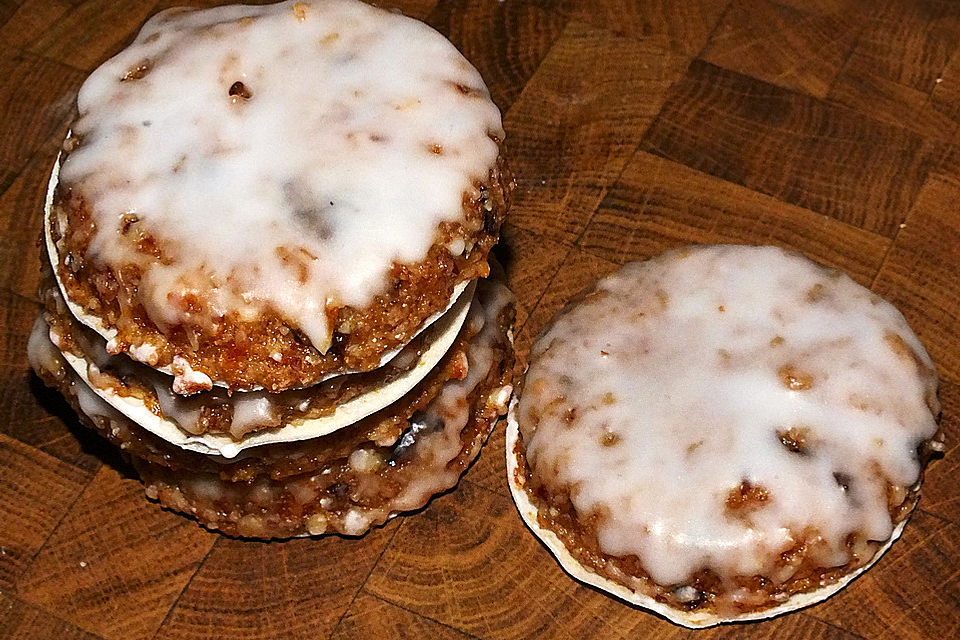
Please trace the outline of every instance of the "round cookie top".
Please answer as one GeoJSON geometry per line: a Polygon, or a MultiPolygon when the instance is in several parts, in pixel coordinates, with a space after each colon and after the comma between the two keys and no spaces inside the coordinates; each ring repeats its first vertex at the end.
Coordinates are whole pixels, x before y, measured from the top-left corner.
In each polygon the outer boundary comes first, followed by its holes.
{"type": "Polygon", "coordinates": [[[503,132],[499,113],[478,73],[444,37],[420,22],[352,0],[327,0],[259,6],[228,6],[202,11],[173,9],[149,19],[133,43],[94,72],[80,89],[73,135],[81,144],[68,155],[60,171],[61,186],[81,195],[96,227],[88,253],[109,265],[139,264],[144,270],[140,288],[148,313],[159,326],[173,326],[190,309],[182,300],[197,290],[208,296],[208,307],[222,313],[234,310],[251,319],[268,305],[294,323],[321,353],[328,349],[332,332],[325,310],[333,305],[362,307],[387,288],[392,263],[414,264],[426,256],[442,223],[462,221],[465,197],[474,195],[496,161],[503,132]],[[127,236],[131,225],[163,252],[159,259],[127,236]]]}
{"type": "Polygon", "coordinates": [[[895,308],[841,273],[775,247],[705,246],[670,252],[650,261],[626,265],[564,311],[535,343],[517,416],[532,481],[550,496],[568,495],[574,509],[595,532],[601,552],[611,556],[636,556],[647,574],[660,585],[686,584],[696,572],[708,568],[722,579],[763,575],[777,582],[791,577],[780,556],[800,543],[821,568],[847,564],[852,540],[888,540],[894,528],[891,512],[921,475],[918,446],[937,434],[936,374],[928,354],[895,308]]]}

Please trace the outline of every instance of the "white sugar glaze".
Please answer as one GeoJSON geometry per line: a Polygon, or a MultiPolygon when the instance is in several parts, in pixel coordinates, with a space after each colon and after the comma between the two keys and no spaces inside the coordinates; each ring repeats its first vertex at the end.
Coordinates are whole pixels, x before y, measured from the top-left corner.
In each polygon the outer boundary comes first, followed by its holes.
{"type": "MultiPolygon", "coordinates": [[[[107,346],[116,345],[116,329],[106,326],[100,318],[88,312],[81,306],[71,300],[59,275],[60,264],[58,251],[52,233],[54,209],[52,205],[60,174],[61,159],[59,155],[52,170],[48,184],[44,212],[44,239],[47,254],[57,285],[60,295],[70,312],[79,322],[92,329],[108,341],[107,346]]],[[[180,365],[177,369],[179,376],[173,366],[156,366],[156,348],[149,344],[131,345],[128,354],[132,359],[150,366],[161,372],[172,376],[171,389],[192,381],[183,379],[184,374],[190,373],[196,375],[182,358],[177,359],[180,365]]],[[[469,296],[469,292],[465,293],[472,283],[466,282],[456,284],[448,305],[427,318],[420,327],[414,337],[448,314],[458,301],[465,295],[469,296]]],[[[381,355],[380,366],[385,365],[402,352],[403,347],[398,347],[381,355]]],[[[326,374],[320,377],[319,382],[328,380],[337,376],[358,372],[351,370],[326,374]]],[[[222,381],[213,380],[212,386],[227,387],[222,381]]],[[[262,391],[261,387],[254,387],[254,391],[262,391]]]]}
{"type": "Polygon", "coordinates": [[[636,554],[651,577],[662,585],[683,584],[696,571],[709,567],[721,576],[763,574],[778,582],[790,578],[789,568],[770,575],[778,555],[801,541],[794,536],[815,528],[823,540],[812,546],[813,558],[826,568],[847,562],[846,536],[858,531],[872,540],[886,541],[893,531],[883,479],[907,488],[919,479],[918,444],[937,433],[936,375],[928,355],[896,309],[844,275],[774,247],[715,246],[676,251],[647,262],[631,264],[598,284],[596,291],[562,315],[535,343],[517,416],[535,483],[569,492],[578,514],[601,513],[597,531],[602,552],[617,556],[636,554]],[[728,507],[727,498],[745,481],[768,492],[767,500],[742,513],[728,507]],[[789,450],[779,433],[791,427],[807,429],[803,453],[789,450]],[[799,388],[790,389],[784,372],[793,373],[799,388]]]}
{"type": "MultiPolygon", "coordinates": [[[[467,347],[464,378],[447,380],[433,400],[417,414],[409,429],[392,445],[392,453],[403,460],[401,476],[383,474],[389,483],[402,478],[403,486],[399,493],[378,507],[355,507],[341,516],[321,512],[308,519],[306,526],[309,533],[318,534],[335,531],[356,536],[395,513],[422,507],[431,496],[454,485],[464,467],[449,464],[462,455],[467,462],[474,457],[499,415],[504,414],[511,396],[511,385],[495,386],[471,404],[470,397],[498,364],[495,351],[507,347],[498,317],[514,300],[506,287],[494,281],[483,281],[478,288],[476,304],[471,305],[466,321],[473,336],[467,347]],[[473,411],[484,411],[490,416],[488,424],[469,442],[462,442],[460,433],[467,427],[473,411]]],[[[192,499],[178,508],[188,512],[198,503],[225,500],[241,505],[250,503],[265,510],[274,509],[285,494],[295,494],[302,503],[315,500],[317,490],[308,478],[275,482],[262,478],[252,485],[226,483],[218,477],[199,473],[185,473],[178,486],[192,499]]],[[[70,387],[82,412],[94,420],[104,420],[115,435],[130,430],[132,421],[89,387],[85,377],[79,375],[64,360],[65,354],[51,341],[49,328],[40,314],[30,337],[29,358],[34,369],[58,377],[63,369],[73,382],[70,387]]],[[[349,463],[358,473],[370,475],[363,482],[376,486],[385,464],[382,452],[360,447],[349,456],[349,463]]],[[[232,462],[224,457],[211,455],[210,460],[219,463],[232,462]]],[[[156,497],[158,488],[148,483],[147,494],[156,497]]],[[[255,449],[243,452],[241,456],[257,456],[255,449]]],[[[208,518],[216,521],[215,513],[208,518]]]]}
{"type": "Polygon", "coordinates": [[[513,400],[508,418],[505,436],[506,446],[506,466],[508,485],[521,517],[531,530],[541,539],[564,569],[576,579],[604,590],[628,602],[656,612],[674,623],[690,628],[704,628],[727,622],[738,622],[767,619],[823,601],[843,588],[878,561],[882,556],[900,536],[907,523],[906,519],[899,522],[889,538],[866,563],[834,582],[823,585],[813,591],[796,593],[776,606],[758,611],[725,615],[702,609],[678,609],[647,594],[627,587],[595,572],[578,561],[567,548],[561,538],[553,531],[540,525],[537,509],[523,485],[524,480],[516,451],[518,428],[516,420],[516,399],[513,400]]]}
{"type": "MultiPolygon", "coordinates": [[[[279,406],[301,396],[307,398],[309,390],[271,394],[263,391],[236,393],[224,400],[232,406],[231,434],[201,433],[196,425],[202,414],[194,398],[185,398],[172,392],[167,376],[126,358],[122,355],[110,356],[97,341],[78,336],[84,352],[82,356],[63,350],[63,358],[90,389],[109,404],[146,430],[183,449],[230,459],[249,449],[268,444],[305,440],[328,434],[345,427],[391,404],[409,391],[433,369],[454,342],[469,314],[475,287],[473,283],[439,323],[437,336],[426,348],[412,368],[386,383],[337,406],[331,414],[307,419],[296,417],[288,423],[281,423],[279,406]],[[118,394],[113,379],[99,380],[100,368],[136,377],[152,391],[160,407],[160,413],[153,412],[140,398],[118,394]],[[249,432],[271,426],[270,430],[249,432]]],[[[59,345],[60,337],[51,328],[50,341],[59,345]]]]}
{"type": "Polygon", "coordinates": [[[177,302],[190,291],[209,292],[208,307],[213,316],[234,310],[251,319],[269,305],[298,326],[321,352],[328,348],[332,330],[323,311],[329,305],[364,306],[385,289],[392,262],[414,263],[424,258],[440,222],[461,220],[464,194],[477,195],[475,181],[485,180],[499,153],[491,136],[503,137],[500,116],[477,72],[448,41],[423,23],[352,0],[328,0],[263,6],[228,6],[202,11],[169,10],[149,20],[131,45],[97,69],[81,87],[73,133],[81,145],[63,161],[61,183],[83,195],[97,226],[88,257],[113,265],[140,264],[145,270],[140,289],[151,318],[160,328],[177,324],[186,312],[177,302]],[[170,264],[159,264],[124,241],[119,230],[126,214],[135,215],[137,228],[157,238],[170,264]]]}

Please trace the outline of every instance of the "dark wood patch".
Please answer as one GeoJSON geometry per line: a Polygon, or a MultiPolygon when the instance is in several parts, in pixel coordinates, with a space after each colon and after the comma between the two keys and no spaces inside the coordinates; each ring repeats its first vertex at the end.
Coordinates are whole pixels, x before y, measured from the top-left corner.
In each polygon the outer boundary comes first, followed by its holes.
{"type": "Polygon", "coordinates": [[[0,369],[4,373],[0,378],[0,432],[47,453],[92,474],[99,468],[100,461],[92,452],[97,446],[98,438],[82,429],[72,411],[60,395],[49,390],[31,372],[27,356],[27,344],[39,307],[37,303],[0,288],[0,369]]]}
{"type": "Polygon", "coordinates": [[[960,201],[960,185],[940,178],[932,178],[925,186],[899,234],[874,284],[874,290],[892,302],[903,312],[911,326],[920,337],[936,362],[941,378],[960,384],[960,336],[957,331],[957,320],[960,316],[960,296],[956,295],[957,275],[960,271],[960,218],[957,214],[957,206],[960,201]]]}
{"type": "Polygon", "coordinates": [[[50,613],[32,605],[22,602],[10,593],[0,593],[0,629],[6,638],[15,638],[19,640],[100,640],[100,638],[58,618],[50,613]]]}
{"type": "Polygon", "coordinates": [[[922,138],[905,130],[866,119],[858,113],[695,60],[685,78],[675,86],[655,125],[648,131],[641,149],[794,204],[821,213],[866,230],[892,237],[909,210],[925,177],[927,167],[922,138]]]}
{"type": "Polygon", "coordinates": [[[0,196],[0,262],[5,266],[0,273],[0,288],[30,299],[39,300],[37,290],[40,278],[40,260],[43,253],[40,245],[43,214],[43,205],[50,175],[64,131],[55,133],[33,157],[13,183],[0,196]]]}
{"type": "Polygon", "coordinates": [[[26,53],[6,48],[0,38],[0,111],[0,193],[6,190],[35,153],[45,145],[52,136],[65,132],[68,119],[73,110],[73,100],[82,78],[81,73],[64,65],[26,53]]]}
{"type": "Polygon", "coordinates": [[[618,263],[648,258],[665,250],[693,242],[705,244],[723,243],[772,244],[795,249],[822,263],[841,268],[862,284],[870,286],[891,243],[889,239],[818,213],[792,205],[645,152],[639,152],[632,158],[620,179],[608,192],[582,239],[581,246],[589,252],[618,263]]]}
{"type": "Polygon", "coordinates": [[[428,23],[448,37],[469,60],[473,61],[490,87],[493,100],[504,113],[509,109],[564,28],[567,18],[552,11],[531,0],[522,0],[507,2],[492,2],[484,0],[474,0],[466,3],[452,0],[440,0],[427,19],[428,23]]]}
{"type": "Polygon", "coordinates": [[[682,2],[671,0],[648,0],[641,2],[630,0],[577,0],[571,3],[573,14],[577,19],[609,30],[617,35],[637,39],[663,40],[671,49],[683,54],[693,56],[701,50],[731,0],[689,0],[682,2]]]}
{"type": "Polygon", "coordinates": [[[605,31],[571,22],[506,116],[507,144],[517,181],[511,220],[517,226],[569,243],[577,238],[605,191],[615,180],[661,106],[667,89],[682,73],[687,61],[657,43],[614,37],[605,31]]]}
{"type": "Polygon", "coordinates": [[[90,71],[115,53],[129,40],[133,38],[141,25],[152,13],[156,2],[147,0],[87,0],[72,6],[40,32],[27,48],[31,52],[84,71],[90,71]]]}
{"type": "Polygon", "coordinates": [[[156,636],[157,640],[182,640],[208,638],[210,619],[223,619],[220,631],[225,637],[309,639],[327,637],[344,613],[397,528],[394,522],[359,539],[333,537],[279,542],[266,542],[220,539],[156,636]]]}
{"type": "Polygon", "coordinates": [[[33,559],[90,479],[91,475],[4,435],[0,435],[0,511],[3,515],[3,525],[0,529],[0,590],[12,589],[22,574],[27,570],[33,559]]]}
{"type": "Polygon", "coordinates": [[[138,481],[121,477],[113,468],[103,467],[83,492],[17,584],[19,596],[26,601],[57,613],[62,618],[107,640],[134,640],[152,637],[216,540],[216,536],[202,529],[194,522],[164,510],[144,498],[143,489],[138,481]]]}
{"type": "Polygon", "coordinates": [[[776,85],[796,90],[818,97],[825,96],[853,46],[862,24],[857,15],[842,11],[827,13],[810,12],[776,4],[768,0],[734,0],[699,57],[718,66],[745,74],[776,85]]]}
{"type": "Polygon", "coordinates": [[[365,640],[372,638],[415,640],[426,638],[441,640],[467,640],[474,637],[411,612],[362,591],[356,598],[332,635],[330,640],[365,640]]]}

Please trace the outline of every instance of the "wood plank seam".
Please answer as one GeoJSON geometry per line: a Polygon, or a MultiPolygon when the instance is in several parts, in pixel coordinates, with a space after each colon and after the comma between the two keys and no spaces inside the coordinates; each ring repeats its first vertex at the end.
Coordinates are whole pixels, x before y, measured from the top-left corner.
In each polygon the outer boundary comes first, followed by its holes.
{"type": "MultiPolygon", "coordinates": [[[[38,445],[27,445],[44,452],[44,447],[48,447],[69,439],[76,440],[76,436],[72,432],[68,431],[67,432],[51,440],[49,440],[38,445]]],[[[35,423],[36,424],[41,424],[50,421],[60,421],[59,417],[55,415],[51,415],[35,423]]],[[[93,457],[97,457],[95,454],[93,457]]]]}
{"type": "MultiPolygon", "coordinates": [[[[407,607],[402,604],[380,596],[361,587],[361,591],[367,596],[400,609],[417,617],[476,640],[484,640],[484,638],[470,633],[462,629],[418,612],[407,607]]],[[[339,629],[344,617],[343,615],[329,638],[333,638],[337,629],[339,629]]],[[[473,486],[478,486],[472,483],[473,486]]]]}
{"type": "MultiPolygon", "coordinates": [[[[832,106],[850,110],[867,119],[886,125],[894,126],[902,129],[910,132],[909,128],[887,120],[882,120],[875,117],[870,113],[863,112],[848,106],[829,97],[835,89],[837,83],[844,73],[853,56],[856,45],[848,53],[843,65],[840,70],[831,82],[827,93],[828,97],[822,99],[832,106]]],[[[933,107],[932,89],[928,94],[923,106],[926,107],[933,107]]],[[[904,88],[910,88],[895,82],[893,83],[904,88]]],[[[960,57],[960,51],[957,56],[960,57]]],[[[928,139],[924,135],[924,139],[928,139]]]]}
{"type": "MultiPolygon", "coordinates": [[[[372,564],[367,574],[358,586],[350,600],[346,605],[338,618],[337,622],[332,627],[330,632],[327,637],[328,639],[332,638],[336,629],[340,627],[347,613],[349,612],[360,592],[364,590],[364,587],[379,564],[384,554],[390,547],[394,539],[403,528],[405,521],[400,521],[395,530],[381,549],[376,559],[372,564]]],[[[425,508],[429,507],[429,503],[425,508]]],[[[397,517],[405,517],[401,515],[397,517]]]]}
{"type": "MultiPolygon", "coordinates": [[[[667,89],[664,94],[665,98],[658,113],[653,117],[626,160],[614,180],[604,188],[595,208],[591,213],[579,234],[574,241],[573,246],[579,247],[582,239],[594,218],[610,187],[618,183],[629,164],[631,158],[639,151],[648,131],[659,122],[666,100],[676,83],[684,78],[693,60],[698,58],[706,49],[715,34],[731,9],[734,0],[728,0],[714,25],[697,54],[690,58],[683,73],[667,89]]],[[[618,35],[607,27],[601,26],[599,28],[616,37],[631,37],[629,34],[625,36],[618,35]]]]}
{"type": "MultiPolygon", "coordinates": [[[[812,209],[788,202],[777,196],[757,191],[748,187],[726,179],[692,167],[689,167],[678,162],[689,170],[711,180],[719,181],[736,189],[743,189],[751,192],[757,195],[788,207],[802,210],[808,212],[813,215],[829,219],[831,224],[838,224],[850,230],[856,230],[857,233],[864,233],[880,240],[890,240],[884,255],[885,260],[893,246],[893,240],[875,232],[857,226],[812,209]]],[[[595,257],[605,260],[609,259],[596,250],[582,243],[583,233],[577,240],[575,248],[595,257]]],[[[883,263],[881,262],[871,279],[871,288],[875,283],[876,279],[879,275],[883,263]]],[[[651,194],[648,194],[640,205],[640,210],[643,210],[650,201],[651,194]]],[[[591,221],[599,210],[603,203],[601,202],[591,217],[591,221]]],[[[654,153],[638,149],[633,153],[654,153]]],[[[897,236],[903,228],[905,221],[897,232],[897,236]]],[[[584,228],[584,234],[589,228],[589,224],[584,228]]],[[[616,186],[620,179],[610,186],[612,187],[616,186]]],[[[632,157],[627,163],[628,167],[632,161],[632,157]]],[[[676,162],[672,160],[664,158],[670,162],[676,162]]],[[[624,172],[620,172],[622,177],[624,172]]]]}
{"type": "MultiPolygon", "coordinates": [[[[509,490],[502,492],[491,489],[471,480],[472,479],[467,478],[463,478],[462,482],[467,483],[489,494],[501,497],[509,497],[510,495],[509,490]]],[[[502,452],[496,451],[497,455],[498,455],[502,452]]],[[[504,487],[506,482],[504,477],[504,487]]]]}
{"type": "MultiPolygon", "coordinates": [[[[663,105],[661,105],[661,110],[651,121],[635,146],[621,166],[615,178],[606,185],[604,185],[598,197],[596,205],[591,212],[581,230],[574,240],[572,246],[577,248],[581,248],[581,243],[583,238],[595,217],[599,209],[609,192],[611,187],[615,185],[619,182],[630,163],[630,161],[639,150],[647,131],[659,120],[663,105]]],[[[668,89],[665,95],[669,95],[670,89],[668,89]]],[[[689,69],[689,62],[686,68],[689,69]]],[[[672,90],[673,84],[670,85],[672,90]]]]}
{"type": "MultiPolygon", "coordinates": [[[[72,112],[53,127],[54,131],[50,137],[38,144],[35,150],[30,154],[14,169],[14,173],[7,179],[0,182],[0,197],[1,199],[23,174],[32,163],[43,155],[60,146],[63,136],[61,132],[65,130],[74,117],[72,112]]],[[[72,72],[77,70],[61,63],[27,52],[18,51],[18,55],[38,61],[55,64],[72,72]]],[[[76,92],[71,92],[70,101],[76,103],[76,92]]],[[[36,202],[39,208],[43,208],[43,199],[36,202]]]]}
{"type": "MultiPolygon", "coordinates": [[[[879,267],[870,284],[870,289],[875,289],[880,277],[892,256],[898,239],[903,231],[910,223],[910,219],[915,214],[917,201],[924,189],[934,178],[930,176],[929,171],[918,192],[913,204],[904,220],[900,225],[891,244],[887,250],[879,267]]],[[[960,384],[960,379],[955,379],[951,376],[938,369],[938,374],[942,380],[948,381],[955,384],[960,384]]]]}
{"type": "MultiPolygon", "coordinates": [[[[921,512],[925,515],[945,523],[947,524],[956,525],[953,521],[946,517],[929,511],[923,507],[922,490],[921,491],[921,498],[915,511],[921,512]]],[[[931,465],[935,465],[944,459],[934,459],[931,463],[931,465]]]]}
{"type": "MultiPolygon", "coordinates": [[[[903,230],[906,226],[916,206],[912,206],[904,219],[900,224],[898,229],[885,253],[883,258],[876,272],[871,280],[869,289],[873,290],[876,287],[879,277],[891,256],[896,245],[897,241],[900,237],[903,230]]],[[[929,179],[929,175],[921,186],[920,191],[925,187],[929,179]]],[[[916,205],[916,199],[913,204],[916,205]]]]}
{"type": "Polygon", "coordinates": [[[553,272],[547,284],[543,289],[535,302],[528,311],[527,316],[522,323],[514,328],[515,337],[521,331],[525,329],[528,321],[538,307],[557,276],[563,268],[563,267],[570,258],[572,253],[577,249],[573,246],[569,246],[566,253],[561,261],[560,260],[557,267],[553,272]]]}
{"type": "Polygon", "coordinates": [[[723,22],[727,17],[733,5],[734,0],[728,0],[727,4],[725,5],[712,29],[705,40],[703,45],[693,58],[696,59],[700,57],[707,48],[723,22]]]}
{"type": "MultiPolygon", "coordinates": [[[[28,573],[36,559],[59,529],[65,519],[74,509],[82,496],[87,490],[92,483],[102,465],[102,463],[97,467],[97,471],[92,472],[89,479],[77,493],[74,498],[58,519],[56,524],[25,565],[20,575],[14,585],[14,591],[17,592],[16,588],[19,581],[22,576],[28,573]]],[[[25,445],[34,449],[41,454],[63,463],[59,458],[56,458],[38,448],[31,445],[25,445]]],[[[32,605],[38,606],[48,613],[52,613],[42,606],[31,602],[32,605]]]]}
{"type": "Polygon", "coordinates": [[[846,52],[843,60],[832,80],[830,82],[827,88],[826,95],[830,95],[834,88],[838,80],[846,69],[859,43],[863,33],[867,26],[865,22],[860,27],[855,38],[852,39],[852,44],[846,52]]]}
{"type": "Polygon", "coordinates": [[[197,565],[195,570],[179,592],[151,637],[156,638],[160,635],[171,616],[184,594],[190,586],[215,548],[221,543],[222,537],[218,537],[205,554],[203,558],[197,565]]]}
{"type": "Polygon", "coordinates": [[[37,307],[37,312],[41,311],[41,304],[38,299],[29,297],[24,295],[23,294],[12,289],[8,286],[2,286],[0,290],[20,300],[31,303],[37,307]]]}
{"type": "MultiPolygon", "coordinates": [[[[866,120],[881,127],[896,130],[920,143],[926,143],[928,139],[899,124],[894,124],[876,119],[846,105],[814,97],[797,90],[773,84],[736,71],[724,68],[704,60],[696,59],[693,62],[712,67],[721,73],[746,84],[751,84],[769,91],[773,95],[778,94],[824,109],[835,110],[840,116],[851,116],[853,120],[866,120]]],[[[665,155],[656,145],[656,139],[651,137],[651,132],[662,133],[651,123],[641,141],[639,148],[650,153],[681,164],[688,164],[682,160],[665,155]]],[[[928,158],[929,150],[927,146],[919,146],[914,157],[920,168],[917,177],[922,185],[928,179],[932,166],[928,158]]],[[[766,196],[782,199],[762,185],[733,182],[742,187],[766,196]]],[[[918,187],[910,200],[902,208],[902,214],[904,218],[915,205],[921,191],[918,187]]],[[[827,215],[839,221],[844,222],[839,217],[789,201],[790,204],[811,210],[818,214],[827,215]]],[[[674,96],[668,95],[663,107],[669,105],[674,96]]],[[[723,176],[707,173],[715,178],[724,179],[723,176]]],[[[653,122],[661,122],[660,113],[653,122]]],[[[714,164],[723,164],[719,159],[714,164]]],[[[688,76],[684,76],[674,87],[688,76]]],[[[689,167],[701,171],[696,167],[689,167]]]]}
{"type": "MultiPolygon", "coordinates": [[[[517,94],[509,108],[502,114],[502,119],[505,124],[510,119],[510,115],[514,112],[518,104],[522,104],[521,99],[531,86],[531,81],[536,75],[536,70],[529,80],[527,80],[522,90],[517,94]]],[[[551,54],[561,41],[562,36],[554,40],[544,55],[540,65],[545,60],[550,58],[551,54]]],[[[512,156],[509,152],[510,148],[510,139],[508,134],[504,140],[504,145],[508,152],[507,157],[512,156]]],[[[565,32],[569,25],[570,21],[569,19],[561,31],[561,34],[565,32]]]]}
{"type": "MultiPolygon", "coordinates": [[[[14,593],[2,593],[6,597],[12,599],[23,606],[32,607],[44,613],[44,615],[66,627],[70,627],[91,637],[87,640],[108,640],[102,636],[89,631],[49,611],[45,608],[26,601],[20,598],[14,593]]],[[[5,631],[1,627],[0,631],[5,631]]]]}
{"type": "MultiPolygon", "coordinates": [[[[840,633],[864,640],[870,640],[861,634],[860,634],[841,627],[828,620],[821,619],[812,613],[815,609],[809,608],[800,613],[801,616],[816,621],[833,629],[840,633]]],[[[855,580],[851,585],[831,597],[835,598],[840,597],[856,584],[855,580]]]]}

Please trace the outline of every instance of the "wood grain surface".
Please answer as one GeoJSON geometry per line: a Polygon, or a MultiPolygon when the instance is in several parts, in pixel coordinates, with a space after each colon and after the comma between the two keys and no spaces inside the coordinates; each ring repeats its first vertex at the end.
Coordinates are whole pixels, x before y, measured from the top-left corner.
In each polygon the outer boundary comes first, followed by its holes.
{"type": "Polygon", "coordinates": [[[0,0],[0,638],[111,640],[231,638],[596,638],[944,639],[960,637],[960,111],[960,2],[949,0],[423,0],[386,2],[444,32],[482,72],[504,116],[518,188],[499,251],[519,303],[518,347],[522,352],[551,315],[581,288],[628,260],[641,259],[688,242],[774,243],[843,269],[900,307],[939,365],[947,453],[930,468],[921,502],[902,538],[876,567],[824,604],[773,620],[692,633],[606,596],[567,577],[519,519],[505,486],[502,426],[455,490],[359,539],[331,538],[265,543],[223,538],[146,500],[134,475],[115,452],[81,428],[63,401],[43,388],[28,370],[25,342],[38,306],[38,234],[46,179],[84,76],[129,40],[143,20],[172,0],[0,0]]]}

